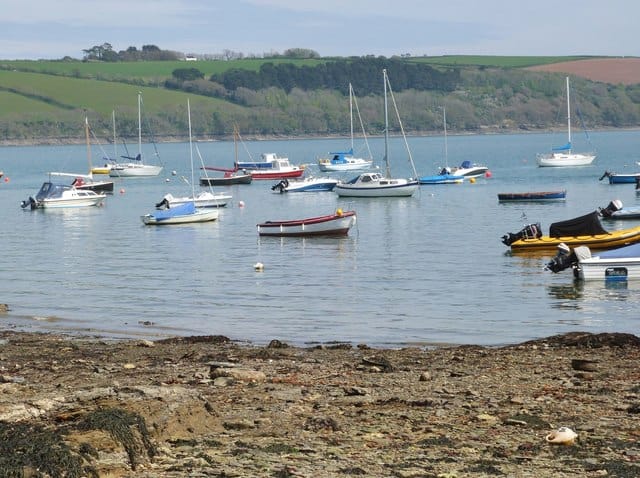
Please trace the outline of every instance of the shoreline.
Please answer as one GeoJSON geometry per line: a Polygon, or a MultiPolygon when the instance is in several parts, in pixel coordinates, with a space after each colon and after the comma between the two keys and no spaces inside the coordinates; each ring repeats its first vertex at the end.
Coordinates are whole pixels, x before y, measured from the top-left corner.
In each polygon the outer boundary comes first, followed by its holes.
{"type": "MultiPolygon", "coordinates": [[[[0,140],[0,147],[43,146],[85,145],[85,138],[76,138],[54,138],[6,139],[0,140]]],[[[488,136],[522,134],[545,134],[554,132],[547,129],[542,130],[524,129],[511,129],[491,128],[487,127],[486,129],[472,132],[455,132],[447,131],[448,136],[488,136]]],[[[243,135],[243,140],[250,141],[288,141],[326,139],[345,139],[344,135],[319,134],[315,135],[288,136],[280,135],[243,135]]],[[[158,137],[156,143],[181,143],[188,142],[188,136],[176,136],[169,135],[158,137]]],[[[226,142],[233,141],[233,134],[220,137],[194,137],[194,142],[226,142]]],[[[407,137],[426,137],[443,136],[443,131],[421,131],[407,134],[407,137]]],[[[605,128],[590,130],[591,133],[616,131],[629,132],[640,131],[640,127],[631,127],[627,128],[605,128]]],[[[384,137],[381,135],[367,135],[368,139],[384,137]]],[[[121,138],[133,143],[135,138],[121,138]]],[[[400,137],[400,134],[392,134],[391,137],[400,137]]]]}
{"type": "Polygon", "coordinates": [[[189,336],[154,341],[140,340],[106,341],[97,338],[1,331],[0,342],[0,471],[8,476],[65,476],[138,477],[219,476],[296,477],[389,476],[409,478],[481,476],[627,477],[640,475],[637,415],[640,411],[639,371],[640,338],[630,334],[594,334],[575,332],[498,348],[458,346],[429,349],[411,347],[395,350],[346,345],[294,347],[276,340],[262,347],[236,343],[223,336],[189,336]],[[558,427],[570,427],[578,438],[568,446],[548,442],[558,427]]]}

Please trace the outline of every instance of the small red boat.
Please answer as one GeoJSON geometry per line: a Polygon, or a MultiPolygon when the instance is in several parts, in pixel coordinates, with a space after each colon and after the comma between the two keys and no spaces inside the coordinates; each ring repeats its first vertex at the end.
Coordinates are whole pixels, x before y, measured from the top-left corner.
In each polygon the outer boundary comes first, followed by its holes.
{"type": "Polygon", "coordinates": [[[289,220],[269,221],[257,225],[259,236],[312,236],[316,235],[331,236],[340,236],[347,235],[349,230],[356,222],[356,215],[355,211],[343,211],[339,209],[333,214],[327,215],[295,220],[289,220]]]}

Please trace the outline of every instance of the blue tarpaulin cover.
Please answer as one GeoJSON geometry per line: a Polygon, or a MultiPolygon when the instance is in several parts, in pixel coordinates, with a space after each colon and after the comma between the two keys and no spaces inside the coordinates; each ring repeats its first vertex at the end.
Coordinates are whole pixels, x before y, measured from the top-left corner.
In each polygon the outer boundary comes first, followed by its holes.
{"type": "Polygon", "coordinates": [[[181,216],[195,213],[196,210],[194,202],[189,202],[184,204],[172,207],[168,209],[157,211],[152,214],[158,220],[168,219],[177,216],[181,216]]]}

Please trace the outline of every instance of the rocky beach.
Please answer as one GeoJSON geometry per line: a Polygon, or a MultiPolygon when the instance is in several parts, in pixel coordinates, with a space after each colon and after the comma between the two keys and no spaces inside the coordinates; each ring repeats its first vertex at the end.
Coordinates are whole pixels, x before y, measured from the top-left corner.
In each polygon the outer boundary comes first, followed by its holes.
{"type": "Polygon", "coordinates": [[[106,340],[99,338],[7,331],[0,333],[0,476],[5,477],[348,477],[471,477],[494,476],[525,477],[631,477],[640,475],[640,370],[640,339],[634,335],[573,333],[499,348],[468,346],[429,348],[380,349],[336,343],[306,348],[294,347],[275,340],[262,347],[236,343],[223,336],[182,337],[159,340],[106,340]],[[549,442],[559,427],[568,427],[578,435],[569,445],[549,442]]]}

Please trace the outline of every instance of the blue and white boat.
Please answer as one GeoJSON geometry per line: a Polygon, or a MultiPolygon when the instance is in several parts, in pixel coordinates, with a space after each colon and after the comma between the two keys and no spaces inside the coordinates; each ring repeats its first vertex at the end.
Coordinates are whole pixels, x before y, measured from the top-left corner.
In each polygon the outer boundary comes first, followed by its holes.
{"type": "Polygon", "coordinates": [[[192,223],[215,221],[218,217],[218,210],[210,208],[202,209],[196,208],[195,202],[188,202],[168,209],[158,210],[152,213],[141,216],[142,222],[146,225],[168,225],[192,223]]]}
{"type": "Polygon", "coordinates": [[[196,197],[194,187],[194,175],[193,156],[192,133],[190,111],[190,104],[188,100],[187,102],[190,154],[191,176],[191,200],[181,198],[187,202],[183,202],[173,205],[168,201],[164,204],[163,209],[141,216],[142,222],[146,225],[167,225],[208,222],[217,220],[219,215],[217,207],[198,208],[195,203],[196,197]]]}
{"type": "Polygon", "coordinates": [[[608,178],[610,184],[633,184],[637,183],[640,179],[640,172],[636,173],[617,173],[609,171],[605,171],[599,179],[601,182],[604,178],[608,178]]]}
{"type": "Polygon", "coordinates": [[[550,201],[564,201],[566,198],[566,190],[557,190],[555,191],[520,192],[504,193],[498,193],[498,200],[501,202],[527,202],[550,201]]]}
{"type": "Polygon", "coordinates": [[[332,191],[340,180],[333,178],[321,178],[308,177],[303,179],[288,180],[287,178],[284,178],[271,187],[272,191],[280,193],[297,192],[319,192],[332,191]]]}
{"type": "Polygon", "coordinates": [[[429,185],[452,184],[459,184],[464,182],[465,176],[458,175],[452,173],[450,169],[445,167],[436,175],[419,177],[418,180],[420,185],[429,185]]]}
{"type": "Polygon", "coordinates": [[[351,83],[349,83],[350,128],[351,140],[351,147],[348,151],[338,152],[330,152],[331,158],[320,158],[318,161],[318,166],[321,172],[346,171],[360,171],[370,169],[373,163],[372,155],[368,143],[366,134],[353,89],[351,83]],[[363,158],[354,156],[354,139],[353,116],[353,106],[355,105],[359,120],[366,148],[368,152],[368,158],[363,158]]]}

